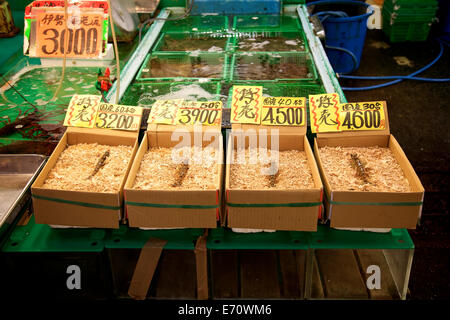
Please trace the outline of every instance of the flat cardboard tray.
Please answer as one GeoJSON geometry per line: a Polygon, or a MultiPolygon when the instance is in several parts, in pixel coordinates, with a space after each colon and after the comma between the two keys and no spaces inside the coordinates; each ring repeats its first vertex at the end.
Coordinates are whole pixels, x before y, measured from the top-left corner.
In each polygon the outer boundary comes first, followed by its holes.
{"type": "Polygon", "coordinates": [[[325,189],[325,201],[327,216],[331,226],[337,228],[402,228],[415,229],[421,215],[424,196],[424,189],[415,171],[398,142],[390,133],[387,108],[384,104],[386,124],[386,129],[378,131],[370,131],[318,133],[314,143],[314,152],[325,189]],[[320,149],[324,146],[357,147],[368,147],[377,146],[390,148],[401,167],[412,189],[410,192],[375,192],[353,191],[336,191],[332,189],[324,170],[320,156],[320,149]]]}
{"type": "Polygon", "coordinates": [[[62,226],[79,227],[112,228],[119,228],[119,222],[122,218],[123,214],[123,188],[134,158],[138,148],[138,133],[101,129],[90,129],[70,127],[66,132],[56,147],[42,171],[32,186],[32,193],[35,217],[36,223],[62,226]],[[132,155],[128,164],[126,172],[118,192],[102,193],[46,189],[42,187],[50,171],[54,166],[60,155],[68,145],[80,144],[78,143],[96,143],[114,146],[119,145],[127,145],[133,147],[132,155]]]}
{"type": "MultiPolygon", "coordinates": [[[[172,141],[171,137],[173,132],[169,131],[163,132],[147,131],[137,153],[124,188],[126,213],[130,227],[151,228],[216,228],[221,215],[221,208],[223,172],[223,164],[221,162],[216,184],[217,188],[214,190],[136,190],[132,189],[142,159],[147,151],[151,147],[175,147],[180,141],[172,141]]],[[[219,145],[220,159],[223,159],[222,135],[218,130],[214,138],[219,140],[219,145]]],[[[191,143],[194,143],[194,132],[190,131],[191,143]]],[[[209,145],[212,141],[203,141],[203,146],[209,145]]]]}
{"type": "MultiPolygon", "coordinates": [[[[298,150],[305,151],[312,174],[315,186],[311,189],[287,190],[242,190],[230,188],[230,176],[232,148],[236,150],[238,136],[243,134],[231,133],[228,142],[226,176],[226,200],[227,226],[231,228],[265,230],[313,231],[317,230],[318,219],[321,215],[323,188],[319,173],[312,150],[304,133],[304,127],[299,129],[300,134],[279,134],[279,150],[298,150]]],[[[249,140],[245,139],[245,148],[248,148],[249,140]]],[[[270,140],[266,147],[271,148],[270,140]]],[[[258,133],[255,138],[259,139],[258,133]]]]}

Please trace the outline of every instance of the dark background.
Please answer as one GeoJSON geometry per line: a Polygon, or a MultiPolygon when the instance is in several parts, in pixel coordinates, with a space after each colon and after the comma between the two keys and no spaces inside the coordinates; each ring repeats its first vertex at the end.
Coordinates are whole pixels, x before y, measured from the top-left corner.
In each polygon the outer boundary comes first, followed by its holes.
{"type": "MultiPolygon", "coordinates": [[[[348,101],[363,101],[386,100],[388,105],[390,126],[391,133],[396,137],[416,171],[426,191],[421,223],[417,229],[409,231],[416,247],[409,285],[409,299],[450,299],[450,283],[449,279],[450,261],[449,195],[450,189],[449,183],[450,117],[450,83],[439,83],[412,81],[404,81],[396,85],[369,91],[344,91],[348,101]]],[[[439,54],[439,44],[434,38],[439,34],[436,27],[430,35],[427,42],[409,43],[390,43],[380,29],[368,31],[360,67],[354,74],[370,76],[407,75],[421,68],[432,61],[439,54]],[[412,66],[399,66],[393,58],[398,56],[403,56],[411,60],[412,66]],[[376,48],[382,42],[390,47],[376,48]]],[[[443,56],[434,66],[418,76],[433,78],[450,78],[450,48],[445,46],[443,56]]],[[[341,86],[350,87],[374,85],[388,81],[348,80],[340,79],[341,86]]]]}

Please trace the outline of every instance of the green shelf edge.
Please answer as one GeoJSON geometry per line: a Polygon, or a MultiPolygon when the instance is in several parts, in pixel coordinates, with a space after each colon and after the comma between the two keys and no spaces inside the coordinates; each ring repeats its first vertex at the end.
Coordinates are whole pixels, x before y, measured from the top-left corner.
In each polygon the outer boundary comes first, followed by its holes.
{"type": "Polygon", "coordinates": [[[195,243],[199,236],[204,235],[204,229],[182,229],[160,230],[143,230],[136,228],[131,228],[124,225],[121,225],[119,229],[113,230],[109,230],[105,242],[105,249],[141,249],[150,238],[154,238],[163,239],[168,241],[164,248],[164,249],[193,250],[195,249],[195,243]]]}
{"type": "Polygon", "coordinates": [[[21,226],[16,226],[2,248],[2,253],[49,252],[102,252],[104,248],[104,241],[106,234],[105,229],[83,228],[72,228],[56,229],[44,224],[36,224],[33,215],[27,225],[21,226]]]}
{"type": "Polygon", "coordinates": [[[207,241],[207,248],[215,250],[218,249],[264,249],[279,250],[283,249],[296,250],[307,250],[309,247],[307,234],[305,232],[285,231],[251,233],[236,233],[227,228],[210,229],[207,241]]]}
{"type": "Polygon", "coordinates": [[[407,230],[405,229],[393,229],[387,233],[382,233],[359,231],[350,231],[333,229],[325,225],[319,225],[317,231],[317,232],[309,234],[311,248],[316,249],[414,249],[414,244],[407,230]]]}
{"type": "MultiPolygon", "coordinates": [[[[91,228],[81,229],[74,228],[60,229],[54,229],[47,225],[36,224],[33,216],[26,226],[16,226],[2,248],[2,252],[6,253],[45,252],[101,252],[105,249],[141,249],[150,238],[164,239],[168,241],[164,249],[175,250],[194,250],[197,238],[205,233],[203,229],[142,230],[121,225],[119,229],[95,229],[91,228]]],[[[319,225],[316,232],[285,231],[250,233],[236,233],[227,228],[209,229],[207,240],[207,248],[214,250],[232,249],[281,250],[336,249],[414,249],[414,244],[406,229],[393,229],[387,233],[381,233],[337,230],[325,225],[319,225]]]]}
{"type": "Polygon", "coordinates": [[[278,231],[271,233],[262,232],[258,233],[235,233],[228,229],[222,228],[210,230],[207,243],[207,249],[256,249],[289,250],[324,249],[414,249],[414,244],[406,229],[393,229],[387,233],[380,233],[360,231],[351,231],[337,230],[324,225],[319,225],[316,232],[284,231],[278,231]]]}

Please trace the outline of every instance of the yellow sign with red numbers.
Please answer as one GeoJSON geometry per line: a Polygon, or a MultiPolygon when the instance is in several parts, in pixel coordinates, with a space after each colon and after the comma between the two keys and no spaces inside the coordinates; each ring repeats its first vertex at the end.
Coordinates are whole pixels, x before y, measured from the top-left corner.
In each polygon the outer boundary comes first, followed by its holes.
{"type": "Polygon", "coordinates": [[[384,101],[374,101],[372,102],[361,102],[340,104],[339,110],[341,127],[341,131],[366,130],[386,130],[386,123],[384,105],[384,101]]]}
{"type": "Polygon", "coordinates": [[[141,107],[117,105],[102,102],[102,96],[90,95],[74,95],[69,103],[64,122],[64,126],[88,128],[111,129],[119,130],[138,131],[140,128],[143,110],[141,107]]]}
{"type": "Polygon", "coordinates": [[[140,129],[141,122],[142,118],[143,109],[141,107],[131,106],[118,105],[101,102],[98,108],[98,110],[95,127],[102,129],[111,129],[132,131],[136,131],[140,129]]]}
{"type": "Polygon", "coordinates": [[[66,26],[64,10],[47,8],[47,10],[38,12],[36,16],[36,56],[48,58],[62,58],[66,50],[66,57],[71,58],[96,58],[102,56],[103,40],[103,27],[104,17],[103,10],[98,9],[98,13],[94,12],[86,12],[83,8],[79,8],[68,14],[67,31],[66,26]]]}
{"type": "Polygon", "coordinates": [[[306,103],[306,99],[301,97],[264,97],[263,100],[261,123],[263,125],[271,125],[294,126],[304,126],[306,122],[306,114],[305,109],[306,103]]]}
{"type": "Polygon", "coordinates": [[[333,93],[329,94],[313,95],[309,96],[309,102],[311,129],[312,133],[349,131],[386,130],[386,111],[384,107],[385,102],[381,101],[342,103],[340,103],[338,94],[333,93]]]}
{"type": "Polygon", "coordinates": [[[184,101],[181,105],[178,111],[176,123],[184,125],[190,125],[199,124],[213,126],[221,126],[222,116],[222,101],[184,101]]]}

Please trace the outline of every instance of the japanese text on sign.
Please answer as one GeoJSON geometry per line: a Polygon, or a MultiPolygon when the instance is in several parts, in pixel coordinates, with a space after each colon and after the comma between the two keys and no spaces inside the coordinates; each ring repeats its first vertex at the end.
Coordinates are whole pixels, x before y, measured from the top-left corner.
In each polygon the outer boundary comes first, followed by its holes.
{"type": "Polygon", "coordinates": [[[142,108],[138,107],[108,104],[101,101],[101,96],[89,95],[74,95],[71,100],[65,117],[64,124],[66,126],[90,128],[112,129],[136,131],[140,129],[140,125],[142,116],[142,108]]]}
{"type": "Polygon", "coordinates": [[[384,130],[386,127],[384,104],[382,101],[376,101],[372,102],[362,102],[341,104],[339,109],[340,111],[340,123],[342,124],[341,131],[358,130],[384,130]]]}
{"type": "Polygon", "coordinates": [[[101,102],[98,108],[98,112],[95,127],[103,129],[112,129],[125,130],[136,131],[140,129],[141,120],[143,111],[141,107],[127,106],[117,105],[105,103],[101,102]]]}
{"type": "Polygon", "coordinates": [[[64,126],[69,126],[89,128],[93,128],[95,124],[96,116],[97,118],[98,107],[101,101],[101,96],[85,95],[74,95],[71,100],[68,107],[64,122],[64,126]]]}
{"type": "Polygon", "coordinates": [[[237,123],[260,124],[261,122],[262,96],[263,86],[234,86],[232,93],[231,119],[231,123],[237,123]]]}
{"type": "MultiPolygon", "coordinates": [[[[25,9],[25,18],[30,18],[32,8],[48,7],[52,8],[57,7],[64,7],[64,0],[35,0],[28,5],[25,9]]],[[[72,1],[69,0],[69,8],[72,6],[76,6],[80,8],[99,8],[103,9],[105,14],[108,14],[108,4],[106,0],[85,0],[81,2],[76,1],[72,0],[72,1]]]]}
{"type": "Polygon", "coordinates": [[[221,125],[222,111],[222,101],[209,101],[205,102],[195,101],[184,101],[181,106],[178,112],[176,124],[191,125],[198,123],[205,125],[221,125]]]}
{"type": "Polygon", "coordinates": [[[313,95],[309,96],[310,119],[311,123],[311,129],[313,133],[340,131],[341,125],[339,115],[339,97],[336,93],[332,93],[328,94],[313,95]]]}
{"type": "Polygon", "coordinates": [[[261,122],[262,125],[276,125],[297,126],[301,126],[305,125],[305,110],[306,100],[305,98],[287,97],[263,97],[263,102],[261,122]]]}
{"type": "Polygon", "coordinates": [[[38,57],[63,57],[66,50],[66,57],[77,58],[93,58],[101,56],[103,45],[103,21],[104,23],[103,13],[81,12],[68,14],[67,31],[64,16],[64,11],[58,10],[39,11],[36,18],[37,24],[36,42],[37,54],[38,57]],[[66,30],[68,39],[66,41],[66,30]]]}
{"type": "Polygon", "coordinates": [[[153,104],[148,120],[148,124],[164,124],[175,125],[176,123],[178,110],[183,103],[183,99],[175,99],[173,100],[158,100],[153,104]]]}

